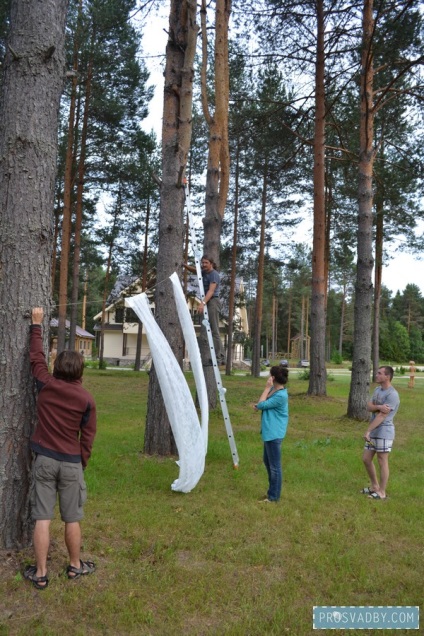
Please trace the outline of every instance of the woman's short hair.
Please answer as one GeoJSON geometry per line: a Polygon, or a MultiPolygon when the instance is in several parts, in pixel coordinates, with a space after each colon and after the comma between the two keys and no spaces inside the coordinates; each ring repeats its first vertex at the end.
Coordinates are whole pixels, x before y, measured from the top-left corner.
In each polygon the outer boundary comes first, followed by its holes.
{"type": "Polygon", "coordinates": [[[275,381],[279,384],[285,385],[287,383],[288,379],[288,374],[289,372],[287,368],[280,365],[271,367],[270,371],[270,376],[274,377],[275,381]]]}
{"type": "Polygon", "coordinates": [[[58,355],[54,363],[53,372],[53,377],[67,381],[74,381],[79,379],[82,377],[84,368],[84,359],[80,352],[65,350],[58,355]]]}

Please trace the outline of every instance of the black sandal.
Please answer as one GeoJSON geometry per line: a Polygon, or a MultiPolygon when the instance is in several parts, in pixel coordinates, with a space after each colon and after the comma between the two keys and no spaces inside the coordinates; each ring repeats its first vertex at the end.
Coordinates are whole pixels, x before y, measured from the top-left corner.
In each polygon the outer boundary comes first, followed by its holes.
{"type": "Polygon", "coordinates": [[[25,579],[31,581],[34,586],[35,587],[40,590],[47,589],[49,581],[47,575],[39,577],[36,576],[37,566],[33,565],[34,566],[27,566],[24,571],[23,575],[25,579]]]}
{"type": "Polygon", "coordinates": [[[68,566],[66,571],[68,579],[73,580],[79,578],[80,576],[92,574],[96,568],[95,563],[91,561],[84,561],[80,560],[80,568],[77,568],[71,565],[68,566]]]}

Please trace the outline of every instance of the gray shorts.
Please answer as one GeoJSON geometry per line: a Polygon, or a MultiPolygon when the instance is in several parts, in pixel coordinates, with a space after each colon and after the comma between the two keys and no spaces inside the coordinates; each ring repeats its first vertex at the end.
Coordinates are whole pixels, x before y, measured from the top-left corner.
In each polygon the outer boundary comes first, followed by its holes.
{"type": "Polygon", "coordinates": [[[386,453],[390,453],[392,449],[393,443],[394,440],[390,440],[383,438],[371,438],[371,442],[365,442],[364,450],[372,450],[378,453],[380,452],[386,453]]]}
{"type": "Polygon", "coordinates": [[[39,454],[35,460],[33,467],[33,487],[31,499],[31,512],[33,520],[48,520],[53,519],[55,506],[58,494],[61,518],[64,522],[69,523],[80,521],[83,517],[83,506],[87,497],[86,486],[81,463],[74,463],[56,460],[39,454]]]}

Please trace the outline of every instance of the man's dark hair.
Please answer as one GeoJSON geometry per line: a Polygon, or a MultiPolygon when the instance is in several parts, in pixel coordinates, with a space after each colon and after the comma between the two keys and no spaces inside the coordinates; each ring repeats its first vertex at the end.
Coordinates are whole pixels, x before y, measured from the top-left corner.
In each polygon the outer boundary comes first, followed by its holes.
{"type": "Polygon", "coordinates": [[[383,366],[378,368],[384,369],[385,375],[390,377],[390,381],[392,380],[394,375],[394,371],[393,367],[389,366],[383,366]]]}
{"type": "Polygon", "coordinates": [[[84,368],[84,360],[80,353],[73,351],[65,350],[58,355],[55,361],[53,371],[53,377],[67,381],[73,381],[78,380],[82,377],[84,368]]]}
{"type": "Polygon", "coordinates": [[[205,254],[203,254],[201,258],[201,260],[206,260],[210,262],[214,270],[215,269],[216,271],[217,267],[217,266],[213,258],[205,254]]]}
{"type": "Polygon", "coordinates": [[[274,377],[275,381],[279,384],[285,385],[287,383],[288,379],[288,374],[289,372],[287,368],[280,365],[271,367],[270,371],[270,376],[274,377]]]}

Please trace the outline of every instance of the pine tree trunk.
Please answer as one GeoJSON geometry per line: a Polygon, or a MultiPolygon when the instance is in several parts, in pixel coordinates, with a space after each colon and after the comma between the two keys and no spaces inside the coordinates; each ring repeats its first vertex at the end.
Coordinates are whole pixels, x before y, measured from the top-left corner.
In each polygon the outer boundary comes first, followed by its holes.
{"type": "Polygon", "coordinates": [[[207,57],[206,2],[202,0],[202,21],[203,54],[202,61],[202,105],[204,114],[209,130],[208,156],[206,180],[205,215],[204,222],[204,253],[210,256],[219,266],[221,229],[227,199],[229,183],[229,154],[228,131],[229,85],[228,40],[228,30],[231,11],[231,0],[217,0],[215,16],[215,113],[210,115],[207,99],[206,73],[207,57]]]}
{"type": "Polygon", "coordinates": [[[372,280],[373,259],[372,252],[373,165],[374,161],[373,136],[374,132],[373,89],[373,61],[372,40],[374,28],[373,9],[373,0],[364,0],[361,86],[360,125],[359,184],[358,246],[357,273],[355,291],[353,359],[351,381],[348,405],[348,417],[367,420],[368,415],[366,407],[369,392],[370,378],[371,344],[372,280]]]}
{"type": "Polygon", "coordinates": [[[236,156],[235,179],[235,191],[233,238],[231,265],[230,285],[229,296],[228,329],[227,336],[227,350],[226,371],[226,375],[231,375],[233,352],[233,335],[234,313],[235,304],[236,284],[237,248],[238,226],[239,198],[239,166],[240,146],[237,142],[236,156]]]}
{"type": "Polygon", "coordinates": [[[0,548],[16,548],[29,544],[31,528],[28,503],[31,459],[28,441],[36,422],[33,382],[30,375],[28,346],[31,307],[42,306],[46,309],[45,327],[47,335],[51,287],[51,264],[53,229],[54,187],[57,153],[58,113],[65,69],[64,34],[67,0],[52,2],[34,2],[30,0],[12,0],[9,39],[4,65],[0,107],[0,359],[0,548]]]}
{"type": "Polygon", "coordinates": [[[55,288],[56,273],[57,251],[57,245],[59,233],[61,202],[61,196],[62,188],[59,186],[57,189],[57,202],[54,211],[54,227],[52,259],[51,272],[51,286],[52,294],[54,294],[55,288]]]}
{"type": "Polygon", "coordinates": [[[305,329],[305,296],[303,293],[302,296],[301,319],[300,326],[300,331],[299,352],[299,356],[301,360],[305,358],[305,342],[306,338],[305,329]]]}
{"type": "Polygon", "coordinates": [[[73,56],[73,74],[68,123],[67,144],[65,164],[63,206],[59,279],[58,332],[57,349],[59,353],[65,349],[66,335],[67,297],[68,281],[69,250],[70,246],[72,191],[74,176],[73,170],[74,156],[73,152],[74,148],[74,135],[77,89],[78,80],[77,76],[78,60],[77,42],[75,38],[73,56]]]}
{"type": "Polygon", "coordinates": [[[326,226],[325,203],[325,96],[324,73],[325,58],[324,45],[324,19],[323,0],[317,0],[317,51],[316,74],[316,104],[314,146],[314,218],[313,241],[312,270],[311,332],[310,377],[308,391],[308,395],[326,395],[325,339],[326,327],[326,282],[325,269],[326,226]]]}
{"type": "MultiPolygon", "coordinates": [[[[184,191],[182,186],[191,139],[192,121],[192,95],[193,65],[197,33],[195,0],[171,0],[169,27],[169,35],[166,52],[163,125],[162,130],[162,182],[160,196],[159,241],[155,303],[156,319],[169,343],[176,358],[182,363],[184,352],[184,343],[178,319],[169,277],[175,271],[180,272],[183,252],[184,230],[184,191]]],[[[145,453],[164,455],[175,454],[176,448],[155,370],[153,365],[150,375],[144,449],[145,453]]]]}
{"type": "Polygon", "coordinates": [[[253,338],[253,342],[252,363],[251,374],[256,377],[260,377],[260,364],[261,342],[262,321],[263,299],[264,271],[265,249],[265,229],[266,215],[267,193],[267,162],[265,159],[262,194],[261,222],[260,239],[258,263],[257,284],[253,338]]]}
{"type": "Polygon", "coordinates": [[[384,217],[383,202],[381,198],[377,196],[376,217],[375,259],[374,280],[375,283],[374,296],[373,328],[372,349],[373,377],[375,379],[379,366],[379,357],[380,359],[379,346],[380,318],[380,308],[382,281],[383,255],[383,227],[384,217]]]}
{"type": "Polygon", "coordinates": [[[81,235],[83,216],[83,204],[84,182],[86,167],[86,153],[88,126],[91,101],[91,90],[93,71],[93,59],[91,54],[89,62],[85,91],[83,121],[80,148],[80,155],[78,165],[77,194],[76,199],[75,220],[74,243],[74,254],[72,274],[72,287],[71,298],[70,319],[69,350],[75,350],[78,308],[79,288],[80,259],[81,251],[81,235]]]}
{"type": "Polygon", "coordinates": [[[113,223],[110,235],[111,239],[108,248],[108,254],[105,277],[103,292],[102,309],[101,326],[99,352],[99,369],[105,368],[104,355],[104,333],[106,321],[106,303],[109,291],[110,276],[112,265],[112,259],[116,235],[116,228],[119,214],[121,210],[120,205],[120,191],[118,194],[118,204],[114,211],[113,223]]]}
{"type": "Polygon", "coordinates": [[[290,279],[289,283],[289,287],[288,294],[289,292],[288,305],[287,328],[288,328],[287,339],[287,355],[290,362],[291,355],[291,331],[292,309],[292,283],[290,279]]]}
{"type": "MultiPolygon", "coordinates": [[[[209,130],[208,155],[207,165],[204,228],[204,254],[211,258],[219,267],[222,223],[227,199],[229,183],[229,153],[228,130],[229,82],[228,45],[228,29],[231,10],[231,0],[217,0],[215,8],[215,62],[214,66],[215,110],[214,115],[210,113],[207,96],[207,39],[206,16],[206,1],[202,0],[201,11],[202,37],[202,67],[201,71],[202,99],[202,108],[209,130]]],[[[212,410],[216,405],[216,383],[213,370],[204,365],[205,378],[208,394],[209,406],[212,410]]],[[[205,357],[209,359],[209,351],[204,350],[205,357]]]]}
{"type": "MultiPolygon", "coordinates": [[[[148,248],[149,225],[150,219],[150,196],[148,196],[145,223],[144,246],[143,255],[142,278],[142,292],[144,292],[147,286],[148,248]]],[[[141,368],[141,355],[142,345],[143,325],[138,319],[138,327],[136,347],[136,352],[134,370],[139,372],[141,368]]]]}
{"type": "Polygon", "coordinates": [[[346,289],[346,285],[344,285],[343,290],[341,304],[340,327],[339,341],[339,345],[338,350],[339,350],[339,354],[342,358],[343,352],[343,342],[345,323],[345,319],[346,297],[347,293],[346,289]]]}

